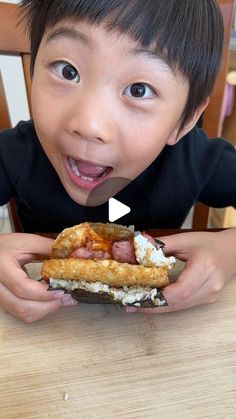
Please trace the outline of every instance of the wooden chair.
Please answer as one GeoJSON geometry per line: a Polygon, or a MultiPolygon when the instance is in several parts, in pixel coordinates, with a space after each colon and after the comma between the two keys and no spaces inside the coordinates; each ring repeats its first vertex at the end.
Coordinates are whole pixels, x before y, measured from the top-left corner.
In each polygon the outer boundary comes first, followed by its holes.
{"type": "MultiPolygon", "coordinates": [[[[21,56],[23,68],[28,100],[30,107],[30,92],[31,88],[30,65],[30,47],[28,39],[22,27],[17,26],[17,16],[18,6],[14,4],[0,2],[0,54],[19,55],[21,56]]],[[[10,118],[7,101],[0,69],[0,130],[11,127],[11,123],[10,118]]],[[[17,214],[15,202],[13,198],[8,205],[8,209],[11,227],[12,231],[19,232],[23,231],[20,220],[17,214]]]]}
{"type": "MultiPolygon", "coordinates": [[[[223,121],[223,105],[226,81],[229,67],[229,47],[232,27],[233,17],[235,9],[235,0],[218,0],[223,17],[225,32],[224,49],[221,67],[217,78],[212,96],[209,104],[203,115],[203,130],[207,133],[208,137],[213,138],[218,137],[222,135],[223,121]]],[[[207,227],[210,208],[200,203],[197,203],[194,208],[193,223],[193,229],[203,229],[207,227]]]]}
{"type": "MultiPolygon", "coordinates": [[[[232,23],[233,13],[235,0],[218,0],[223,15],[225,30],[225,35],[224,54],[221,69],[219,73],[211,99],[210,103],[203,116],[203,127],[209,137],[216,137],[221,135],[223,120],[223,99],[228,68],[229,52],[229,45],[232,23]]],[[[28,99],[30,106],[30,92],[31,88],[30,67],[30,49],[29,42],[22,27],[16,25],[17,14],[18,6],[13,4],[4,3],[0,2],[0,53],[5,54],[19,54],[22,59],[28,99]]],[[[209,208],[198,202],[194,207],[193,223],[192,227],[197,230],[206,229],[208,221],[209,208]]],[[[1,109],[0,116],[0,129],[11,127],[4,86],[0,77],[0,105],[1,109]]],[[[16,211],[14,200],[9,203],[9,209],[11,224],[13,231],[21,231],[21,226],[16,211]]]]}

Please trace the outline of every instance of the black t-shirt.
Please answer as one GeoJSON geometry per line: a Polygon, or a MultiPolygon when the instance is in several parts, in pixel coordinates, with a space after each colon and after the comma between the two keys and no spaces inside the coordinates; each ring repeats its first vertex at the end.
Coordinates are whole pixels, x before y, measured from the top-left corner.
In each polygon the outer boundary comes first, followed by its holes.
{"type": "MultiPolygon", "coordinates": [[[[174,146],[166,146],[156,160],[137,178],[114,197],[130,207],[132,212],[121,218],[118,222],[125,225],[133,224],[137,229],[158,228],[176,228],[180,227],[193,204],[198,201],[213,207],[236,206],[236,152],[233,146],[221,139],[208,139],[202,130],[196,127],[174,146]]],[[[95,207],[84,207],[74,202],[64,189],[56,172],[44,152],[37,137],[33,121],[19,123],[14,129],[7,130],[0,133],[0,205],[6,204],[13,196],[17,204],[18,212],[26,232],[42,232],[53,231],[58,232],[67,227],[86,221],[108,222],[108,203],[95,207]]]]}

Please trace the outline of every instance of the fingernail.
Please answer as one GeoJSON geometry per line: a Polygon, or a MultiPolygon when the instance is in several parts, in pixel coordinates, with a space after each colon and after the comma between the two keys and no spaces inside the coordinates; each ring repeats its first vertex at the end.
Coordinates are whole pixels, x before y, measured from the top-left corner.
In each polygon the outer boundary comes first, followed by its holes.
{"type": "Polygon", "coordinates": [[[63,298],[63,302],[68,302],[72,300],[72,296],[69,294],[64,294],[63,298]]]}
{"type": "Polygon", "coordinates": [[[55,299],[62,299],[65,295],[64,291],[62,290],[60,291],[49,291],[55,299]]]}
{"type": "Polygon", "coordinates": [[[70,294],[68,294],[64,296],[63,299],[63,306],[69,306],[76,305],[79,303],[74,299],[72,298],[70,294]]]}
{"type": "Polygon", "coordinates": [[[126,312],[130,313],[134,312],[137,312],[137,309],[134,307],[126,307],[126,312]]]}

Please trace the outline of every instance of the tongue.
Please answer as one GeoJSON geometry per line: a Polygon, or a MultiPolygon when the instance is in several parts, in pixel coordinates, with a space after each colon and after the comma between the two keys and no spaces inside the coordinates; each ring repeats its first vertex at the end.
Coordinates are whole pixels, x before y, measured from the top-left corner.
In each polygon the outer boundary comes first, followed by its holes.
{"type": "Polygon", "coordinates": [[[77,161],[76,164],[77,167],[79,171],[82,175],[91,176],[101,176],[107,169],[107,167],[103,166],[98,166],[85,162],[81,161],[77,161]]]}

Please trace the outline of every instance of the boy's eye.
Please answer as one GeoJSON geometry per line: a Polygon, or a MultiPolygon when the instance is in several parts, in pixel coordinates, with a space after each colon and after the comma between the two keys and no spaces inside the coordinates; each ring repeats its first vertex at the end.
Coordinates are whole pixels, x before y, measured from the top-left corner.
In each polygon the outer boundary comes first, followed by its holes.
{"type": "Polygon", "coordinates": [[[80,81],[80,77],[78,72],[71,64],[64,62],[57,62],[52,65],[52,67],[54,71],[60,78],[77,83],[80,81]]]}
{"type": "Polygon", "coordinates": [[[124,92],[125,95],[130,96],[136,98],[150,98],[156,95],[156,94],[153,88],[147,84],[145,83],[136,83],[127,87],[124,92]]]}

